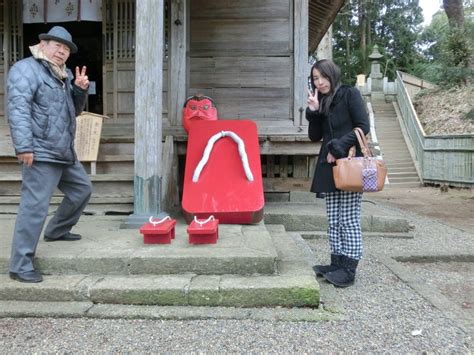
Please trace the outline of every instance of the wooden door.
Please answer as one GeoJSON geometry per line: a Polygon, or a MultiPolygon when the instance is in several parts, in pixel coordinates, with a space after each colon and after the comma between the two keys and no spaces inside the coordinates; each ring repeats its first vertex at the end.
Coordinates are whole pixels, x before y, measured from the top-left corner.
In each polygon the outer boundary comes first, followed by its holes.
{"type": "MultiPolygon", "coordinates": [[[[104,64],[103,74],[104,92],[104,114],[112,118],[117,122],[132,122],[134,117],[135,60],[135,23],[136,19],[135,0],[104,0],[105,6],[103,6],[104,64]]],[[[164,50],[163,79],[163,118],[167,118],[167,103],[168,77],[167,52],[164,50]]],[[[165,26],[167,26],[167,20],[165,26]]]]}

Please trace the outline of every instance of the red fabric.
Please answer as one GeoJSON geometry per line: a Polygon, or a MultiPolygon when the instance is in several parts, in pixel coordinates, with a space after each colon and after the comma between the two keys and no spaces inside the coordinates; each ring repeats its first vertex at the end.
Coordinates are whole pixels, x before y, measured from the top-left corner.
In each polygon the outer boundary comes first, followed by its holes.
{"type": "Polygon", "coordinates": [[[187,99],[182,111],[182,122],[184,129],[188,132],[193,121],[201,120],[212,121],[217,120],[217,110],[213,102],[209,97],[203,96],[194,96],[187,99]]]}

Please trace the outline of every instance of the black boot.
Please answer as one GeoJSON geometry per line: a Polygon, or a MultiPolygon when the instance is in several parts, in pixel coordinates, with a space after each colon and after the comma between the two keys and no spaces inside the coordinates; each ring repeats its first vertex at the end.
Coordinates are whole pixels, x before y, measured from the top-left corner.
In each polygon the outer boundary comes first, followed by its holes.
{"type": "Polygon", "coordinates": [[[340,259],[342,255],[331,254],[331,264],[329,265],[317,265],[313,266],[313,270],[314,270],[317,276],[324,276],[326,273],[337,270],[340,266],[340,259]]]}
{"type": "Polygon", "coordinates": [[[323,275],[325,279],[337,287],[346,287],[350,286],[354,284],[356,269],[358,265],[359,260],[353,259],[343,255],[341,257],[341,268],[337,269],[337,270],[326,273],[323,275]]]}

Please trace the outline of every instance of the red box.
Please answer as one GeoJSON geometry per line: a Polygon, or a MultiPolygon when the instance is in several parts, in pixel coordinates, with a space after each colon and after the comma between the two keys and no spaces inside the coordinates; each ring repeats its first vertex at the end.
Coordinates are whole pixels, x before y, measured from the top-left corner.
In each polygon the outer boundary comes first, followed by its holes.
{"type": "Polygon", "coordinates": [[[195,218],[188,227],[187,230],[189,237],[189,244],[216,244],[218,237],[218,227],[219,221],[211,216],[206,220],[199,220],[195,218]]]}
{"type": "Polygon", "coordinates": [[[140,227],[140,233],[143,234],[144,244],[171,244],[171,239],[175,239],[175,230],[176,220],[166,217],[159,222],[152,221],[152,217],[150,217],[150,222],[146,223],[140,227]]]}
{"type": "Polygon", "coordinates": [[[257,127],[254,121],[247,120],[219,120],[215,121],[194,121],[190,128],[186,154],[186,159],[183,189],[182,206],[184,218],[189,225],[194,217],[203,218],[212,215],[223,224],[250,224],[259,222],[263,219],[264,198],[260,156],[260,150],[257,127]],[[209,152],[208,159],[195,180],[194,176],[201,166],[207,151],[209,152]],[[238,150],[242,145],[231,136],[226,135],[231,132],[242,141],[244,149],[238,150]],[[247,163],[241,154],[245,150],[247,163]],[[253,181],[246,172],[250,171],[253,176],[253,181]],[[207,149],[210,142],[214,142],[211,149],[207,149]],[[221,133],[222,137],[215,139],[221,133]]]}

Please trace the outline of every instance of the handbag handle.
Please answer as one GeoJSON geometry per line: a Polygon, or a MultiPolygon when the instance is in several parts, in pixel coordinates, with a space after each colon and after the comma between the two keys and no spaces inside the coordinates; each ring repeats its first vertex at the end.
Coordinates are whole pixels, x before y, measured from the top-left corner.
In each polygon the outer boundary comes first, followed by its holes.
{"type": "MultiPolygon", "coordinates": [[[[362,151],[363,155],[365,158],[372,157],[372,154],[369,148],[367,139],[364,133],[361,128],[357,127],[353,129],[356,136],[362,151]]],[[[348,158],[351,158],[355,156],[355,146],[354,146],[349,149],[348,158]]]]}

